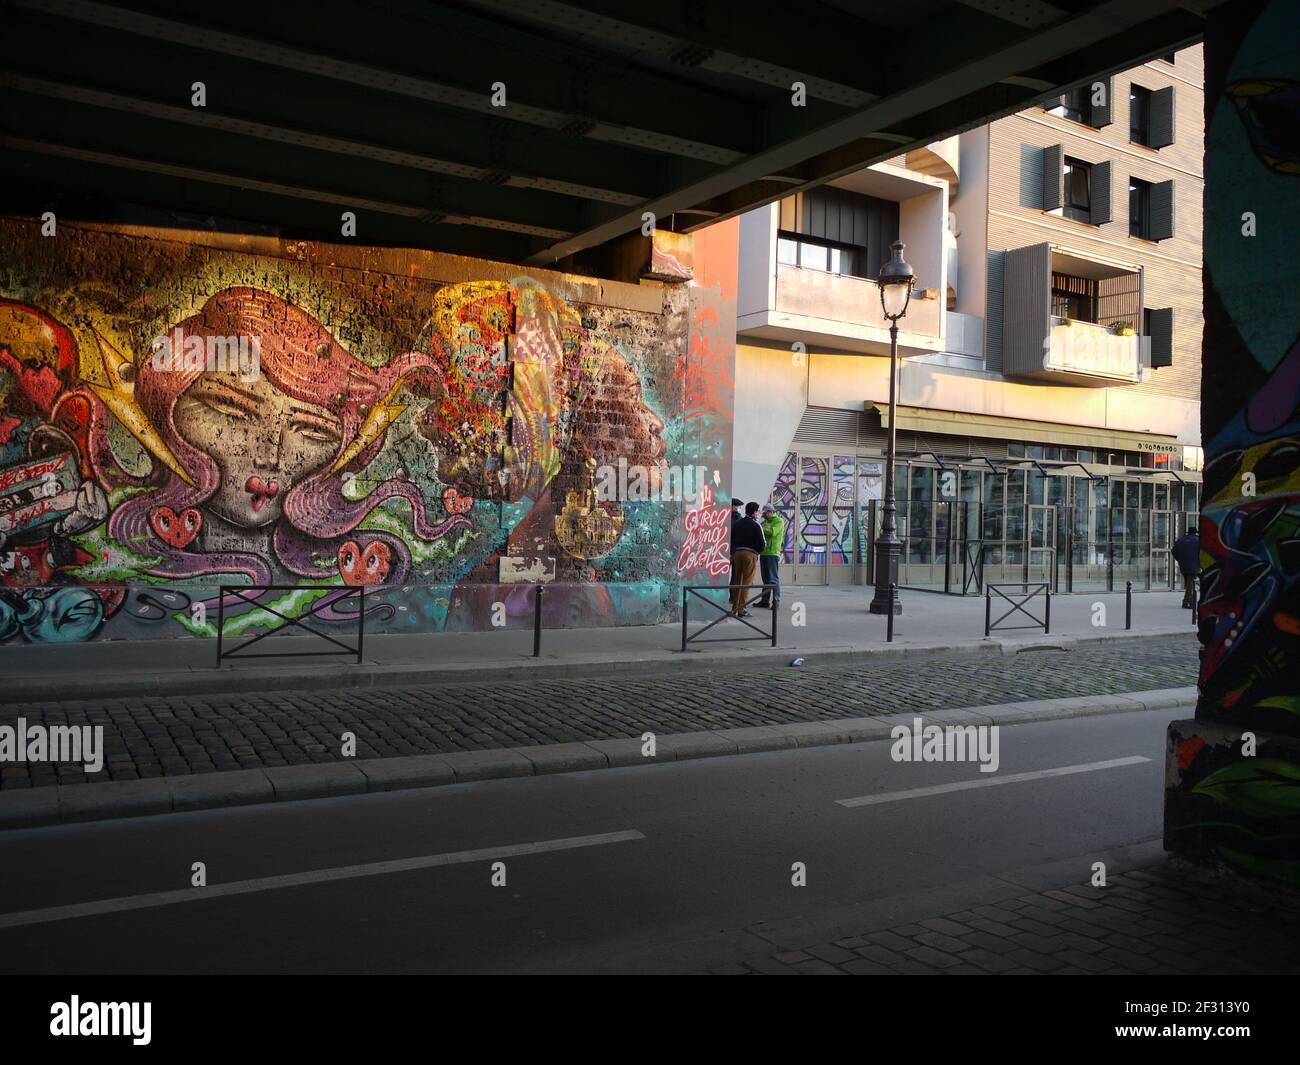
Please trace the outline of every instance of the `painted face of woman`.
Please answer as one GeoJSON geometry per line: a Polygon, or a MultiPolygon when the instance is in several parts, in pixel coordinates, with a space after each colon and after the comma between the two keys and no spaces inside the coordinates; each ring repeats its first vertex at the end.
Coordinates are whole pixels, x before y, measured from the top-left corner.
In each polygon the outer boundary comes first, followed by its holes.
{"type": "Polygon", "coordinates": [[[326,408],[294,399],[278,389],[264,374],[249,382],[233,372],[201,374],[181,395],[173,414],[177,431],[185,440],[214,458],[221,475],[221,485],[205,505],[217,516],[239,526],[257,529],[280,518],[285,496],[295,485],[328,465],[337,455],[343,434],[339,419],[326,408]]]}

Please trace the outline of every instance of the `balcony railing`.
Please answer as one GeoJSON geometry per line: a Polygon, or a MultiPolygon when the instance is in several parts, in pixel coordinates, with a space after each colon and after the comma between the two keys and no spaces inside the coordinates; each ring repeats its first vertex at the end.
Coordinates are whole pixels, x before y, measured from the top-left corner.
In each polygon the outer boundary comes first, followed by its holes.
{"type": "MultiPolygon", "coordinates": [[[[839,323],[852,327],[864,327],[888,330],[889,322],[883,315],[877,283],[871,279],[835,274],[778,263],[776,279],[776,312],[839,323]]],[[[936,338],[941,336],[941,316],[944,310],[943,302],[938,298],[926,299],[914,293],[905,318],[899,322],[900,332],[936,338]]]]}
{"type": "Polygon", "coordinates": [[[1044,364],[1044,369],[1083,374],[1133,382],[1141,379],[1140,338],[1135,334],[1122,335],[1103,325],[1052,316],[1051,321],[1049,349],[1044,364]]]}

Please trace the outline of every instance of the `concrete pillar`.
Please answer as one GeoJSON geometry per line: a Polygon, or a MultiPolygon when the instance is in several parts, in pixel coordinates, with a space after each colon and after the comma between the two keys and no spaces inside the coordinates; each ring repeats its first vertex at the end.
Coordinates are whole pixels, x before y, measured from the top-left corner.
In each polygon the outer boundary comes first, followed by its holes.
{"type": "Polygon", "coordinates": [[[1300,7],[1291,0],[1239,0],[1209,12],[1205,42],[1206,121],[1202,426],[1207,457],[1201,524],[1202,596],[1196,623],[1203,648],[1196,719],[1171,723],[1168,735],[1165,816],[1165,848],[1197,860],[1260,876],[1300,883],[1300,341],[1300,159],[1293,133],[1300,120],[1300,7]]]}

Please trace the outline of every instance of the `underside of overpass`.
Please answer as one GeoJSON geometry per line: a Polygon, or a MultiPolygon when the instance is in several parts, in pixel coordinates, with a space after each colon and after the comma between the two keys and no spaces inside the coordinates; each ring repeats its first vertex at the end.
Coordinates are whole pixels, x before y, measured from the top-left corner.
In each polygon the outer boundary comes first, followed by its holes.
{"type": "Polygon", "coordinates": [[[0,644],[254,634],[263,623],[247,610],[227,627],[226,588],[282,591],[325,593],[272,609],[343,625],[368,616],[386,632],[485,631],[507,615],[580,628],[677,620],[680,590],[726,577],[734,411],[734,306],[712,286],[620,284],[600,266],[651,214],[659,231],[689,232],[1000,117],[1202,39],[1206,41],[1202,436],[1206,450],[1197,623],[1202,650],[1197,718],[1170,726],[1165,839],[1170,851],[1300,883],[1300,703],[1293,670],[1300,652],[1300,274],[1296,268],[1300,9],[1294,0],[906,0],[744,0],[496,0],[343,2],[8,0],[0,4],[6,67],[0,75],[0,147],[0,278],[0,644]],[[635,491],[626,475],[614,501],[598,497],[596,478],[627,469],[692,471],[691,492],[635,491]],[[330,606],[370,583],[380,603],[359,615],[330,606]]]}
{"type": "Polygon", "coordinates": [[[60,218],[229,229],[306,239],[338,240],[340,211],[354,210],[363,242],[462,253],[510,262],[582,268],[582,253],[641,228],[647,211],[661,228],[684,233],[1020,109],[1079,84],[1189,44],[1203,36],[1203,3],[1156,0],[951,0],[701,3],[697,0],[464,0],[448,4],[405,0],[192,3],[172,0],[12,0],[1,5],[6,42],[0,121],[5,209],[14,214],[55,210],[60,218]]]}

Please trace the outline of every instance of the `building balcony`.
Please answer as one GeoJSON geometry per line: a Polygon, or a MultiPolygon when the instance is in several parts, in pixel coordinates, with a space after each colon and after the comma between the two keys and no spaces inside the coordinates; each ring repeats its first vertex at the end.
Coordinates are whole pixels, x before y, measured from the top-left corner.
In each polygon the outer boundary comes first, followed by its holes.
{"type": "Polygon", "coordinates": [[[908,152],[904,158],[906,167],[910,170],[939,178],[947,182],[950,200],[956,196],[959,183],[959,137],[955,135],[908,152]]]}
{"type": "Polygon", "coordinates": [[[944,352],[947,257],[944,242],[947,208],[947,182],[886,163],[836,181],[820,200],[792,198],[742,216],[740,226],[740,271],[736,328],[741,337],[760,338],[850,353],[888,355],[890,348],[889,321],[884,317],[875,275],[891,241],[897,237],[907,244],[905,255],[916,271],[917,282],[905,317],[899,321],[899,350],[903,357],[944,352]]]}
{"type": "Polygon", "coordinates": [[[1094,387],[1134,384],[1143,380],[1149,363],[1149,345],[1143,344],[1143,270],[1139,267],[1081,255],[1046,242],[1006,252],[1002,298],[1003,373],[1007,376],[1094,387]]]}
{"type": "MultiPolygon", "coordinates": [[[[877,283],[869,279],[834,274],[813,269],[776,264],[774,305],[759,322],[748,316],[742,334],[779,339],[800,339],[852,351],[887,354],[889,347],[889,322],[884,316],[877,283]]],[[[943,350],[942,316],[943,308],[936,291],[914,291],[905,317],[899,321],[899,347],[929,352],[943,350]]]]}

